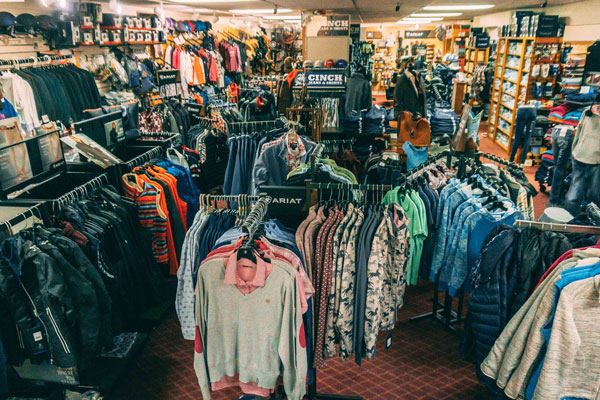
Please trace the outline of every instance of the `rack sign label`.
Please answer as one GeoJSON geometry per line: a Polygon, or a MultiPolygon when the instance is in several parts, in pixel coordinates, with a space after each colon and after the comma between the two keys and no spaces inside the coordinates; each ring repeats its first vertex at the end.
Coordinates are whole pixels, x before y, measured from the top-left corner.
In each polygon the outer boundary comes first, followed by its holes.
{"type": "Polygon", "coordinates": [[[180,74],[180,70],[166,70],[162,71],[157,71],[157,80],[158,86],[161,86],[181,82],[180,74]]]}
{"type": "Polygon", "coordinates": [[[297,87],[301,86],[305,83],[309,89],[321,88],[325,89],[329,88],[333,89],[338,88],[345,88],[346,80],[345,70],[335,69],[317,69],[313,70],[309,69],[301,78],[299,73],[296,78],[295,85],[297,87]]]}
{"type": "Polygon", "coordinates": [[[431,36],[433,31],[431,30],[406,30],[404,36],[407,39],[423,39],[427,38],[431,36]]]}

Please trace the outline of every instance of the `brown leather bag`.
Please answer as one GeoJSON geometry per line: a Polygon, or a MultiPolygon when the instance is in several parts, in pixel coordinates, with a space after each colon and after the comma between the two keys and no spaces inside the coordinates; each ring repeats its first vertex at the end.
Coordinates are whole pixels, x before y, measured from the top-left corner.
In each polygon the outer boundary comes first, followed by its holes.
{"type": "Polygon", "coordinates": [[[404,143],[408,141],[416,147],[429,147],[431,138],[431,134],[429,122],[424,118],[421,117],[413,118],[413,114],[407,111],[403,111],[399,119],[398,124],[399,128],[398,132],[397,147],[397,152],[400,154],[404,154],[402,147],[404,143]]]}

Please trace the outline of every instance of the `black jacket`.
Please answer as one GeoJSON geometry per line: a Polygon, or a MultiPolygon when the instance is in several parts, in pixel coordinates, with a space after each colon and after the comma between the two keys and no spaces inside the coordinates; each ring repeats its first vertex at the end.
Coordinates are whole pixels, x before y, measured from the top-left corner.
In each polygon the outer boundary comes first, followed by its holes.
{"type": "Polygon", "coordinates": [[[20,346],[28,356],[40,354],[49,351],[53,363],[64,368],[76,367],[76,362],[74,341],[68,328],[69,321],[75,320],[76,316],[73,302],[62,274],[56,262],[48,255],[42,252],[36,245],[17,236],[4,241],[0,250],[1,254],[0,267],[0,287],[2,287],[3,297],[7,296],[11,313],[18,315],[16,322],[16,332],[19,340],[23,339],[20,346]],[[14,302],[9,299],[14,296],[20,301],[14,302]]]}
{"type": "Polygon", "coordinates": [[[370,108],[372,104],[372,93],[371,84],[362,73],[354,72],[348,81],[347,85],[345,101],[345,115],[350,115],[352,111],[362,111],[370,108]]]}
{"type": "Polygon", "coordinates": [[[516,268],[514,264],[516,244],[516,235],[514,229],[505,225],[501,225],[494,228],[487,237],[482,247],[481,254],[473,271],[473,288],[470,294],[469,305],[465,327],[465,333],[461,345],[461,350],[466,359],[476,364],[482,363],[498,337],[508,322],[508,309],[516,283],[516,268]]]}
{"type": "Polygon", "coordinates": [[[399,118],[403,111],[407,111],[413,114],[419,114],[423,117],[426,117],[426,91],[422,77],[417,71],[411,72],[405,69],[404,73],[399,73],[394,94],[394,102],[395,116],[399,118]]]}

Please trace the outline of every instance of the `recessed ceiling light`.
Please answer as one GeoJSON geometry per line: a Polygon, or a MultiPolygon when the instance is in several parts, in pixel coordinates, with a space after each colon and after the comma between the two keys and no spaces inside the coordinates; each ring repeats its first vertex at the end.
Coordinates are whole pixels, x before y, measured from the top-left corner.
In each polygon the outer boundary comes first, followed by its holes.
{"type": "Polygon", "coordinates": [[[410,17],[453,17],[460,16],[463,14],[460,12],[452,12],[448,13],[415,13],[410,15],[410,17]]]}
{"type": "Polygon", "coordinates": [[[410,17],[406,17],[402,19],[405,21],[423,22],[426,21],[430,22],[433,21],[440,21],[444,19],[440,17],[438,18],[418,18],[410,17]]]}
{"type": "Polygon", "coordinates": [[[172,1],[180,3],[193,3],[199,5],[201,5],[211,3],[238,3],[256,1],[254,0],[172,0],[172,1]]]}
{"type": "Polygon", "coordinates": [[[263,18],[270,20],[301,20],[301,16],[299,15],[265,15],[267,16],[263,16],[263,18]]]}
{"type": "Polygon", "coordinates": [[[428,6],[424,7],[424,10],[431,11],[455,11],[474,10],[478,10],[489,9],[495,6],[491,4],[467,4],[465,5],[450,5],[428,6]]]}
{"type": "MultiPolygon", "coordinates": [[[[273,14],[274,10],[273,8],[269,9],[233,9],[228,11],[232,13],[235,14],[273,14]]],[[[283,8],[281,9],[277,9],[278,13],[287,13],[292,12],[292,10],[283,8]]]]}

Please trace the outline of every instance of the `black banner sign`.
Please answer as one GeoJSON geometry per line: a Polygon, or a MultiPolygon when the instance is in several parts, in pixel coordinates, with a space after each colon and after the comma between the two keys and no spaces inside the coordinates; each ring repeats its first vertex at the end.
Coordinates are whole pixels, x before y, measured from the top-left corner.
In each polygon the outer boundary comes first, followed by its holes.
{"type": "Polygon", "coordinates": [[[181,82],[180,71],[178,70],[163,70],[161,71],[157,71],[157,85],[160,86],[181,82]]]}

